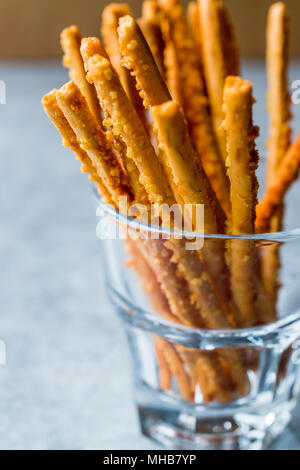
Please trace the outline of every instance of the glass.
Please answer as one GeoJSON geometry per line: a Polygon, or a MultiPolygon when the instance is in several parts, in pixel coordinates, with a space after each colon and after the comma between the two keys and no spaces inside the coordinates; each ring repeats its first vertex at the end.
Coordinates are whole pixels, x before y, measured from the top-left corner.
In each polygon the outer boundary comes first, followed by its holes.
{"type": "Polygon", "coordinates": [[[113,307],[123,319],[132,356],[136,401],[142,432],[170,449],[264,449],[282,432],[289,422],[299,394],[300,332],[300,230],[293,230],[281,233],[238,237],[215,235],[196,236],[203,245],[202,250],[181,250],[196,235],[184,232],[182,240],[176,240],[176,230],[170,235],[165,229],[151,227],[117,213],[114,209],[97,199],[97,213],[100,218],[97,229],[98,236],[101,240],[107,278],[107,287],[113,307]],[[228,327],[232,304],[237,302],[246,308],[243,314],[245,328],[228,327]],[[248,290],[240,290],[240,284],[248,269],[256,269],[255,279],[258,295],[252,298],[248,290]],[[207,276],[202,277],[200,284],[187,289],[186,278],[192,265],[194,274],[208,268],[214,281],[207,284],[207,276]],[[219,276],[218,256],[221,252],[227,263],[237,263],[236,279],[219,276]],[[181,266],[188,260],[189,268],[182,277],[171,259],[171,253],[176,254],[181,266]],[[222,326],[218,329],[201,325],[207,309],[212,322],[222,326]],[[250,317],[246,300],[255,303],[255,318],[250,317]],[[214,310],[214,297],[222,304],[221,314],[214,310]],[[201,303],[201,319],[192,307],[201,303]],[[180,317],[184,322],[197,324],[197,328],[180,324],[180,317]],[[264,259],[269,259],[267,272],[263,273],[264,259]],[[191,289],[194,295],[193,302],[186,303],[191,289]],[[236,291],[232,299],[227,291],[234,286],[236,291]],[[252,258],[259,261],[259,272],[257,265],[251,265],[252,258]],[[169,298],[165,294],[164,285],[170,289],[169,298]],[[279,280],[273,275],[280,266],[279,280]],[[246,259],[247,270],[240,263],[246,259]],[[264,277],[264,288],[258,287],[264,277]],[[179,314],[174,318],[174,310],[179,314]]]}

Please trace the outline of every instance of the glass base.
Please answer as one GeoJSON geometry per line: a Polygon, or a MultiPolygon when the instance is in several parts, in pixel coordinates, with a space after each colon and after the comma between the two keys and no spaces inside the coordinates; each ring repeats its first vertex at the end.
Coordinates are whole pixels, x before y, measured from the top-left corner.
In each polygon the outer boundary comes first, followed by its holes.
{"type": "Polygon", "coordinates": [[[285,403],[262,415],[241,411],[236,413],[226,414],[225,409],[218,417],[215,412],[210,416],[205,412],[203,417],[185,412],[178,412],[171,410],[150,408],[142,406],[138,407],[140,422],[143,434],[170,450],[262,450],[267,448],[273,440],[281,434],[288,424],[291,418],[292,404],[285,403]]]}

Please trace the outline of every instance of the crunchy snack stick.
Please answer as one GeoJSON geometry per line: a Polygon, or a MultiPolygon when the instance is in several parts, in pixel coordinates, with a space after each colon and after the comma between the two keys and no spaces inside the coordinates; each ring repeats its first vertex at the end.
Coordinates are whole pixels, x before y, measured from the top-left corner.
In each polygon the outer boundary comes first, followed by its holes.
{"type": "Polygon", "coordinates": [[[69,73],[70,77],[78,87],[85,98],[86,99],[90,109],[96,119],[100,124],[102,121],[101,114],[101,110],[94,86],[87,82],[83,61],[80,52],[81,36],[77,26],[73,25],[63,30],[61,34],[61,45],[64,52],[63,63],[65,67],[69,68],[69,73]]]}
{"type": "Polygon", "coordinates": [[[215,133],[224,162],[226,161],[226,141],[224,133],[221,127],[224,117],[222,108],[223,98],[223,93],[226,76],[239,74],[239,65],[238,52],[232,26],[229,21],[227,12],[223,3],[219,0],[198,0],[202,47],[203,53],[204,71],[211,108],[215,133]],[[224,37],[225,29],[228,36],[224,37]]]}
{"type": "Polygon", "coordinates": [[[132,13],[128,4],[113,3],[106,6],[103,11],[102,18],[102,24],[101,31],[104,42],[109,58],[118,74],[123,87],[128,97],[135,108],[140,119],[144,125],[146,130],[148,130],[149,126],[141,100],[135,86],[135,81],[124,67],[122,66],[117,33],[118,24],[121,17],[132,13]]]}
{"type": "MultiPolygon", "coordinates": [[[[119,34],[119,41],[124,65],[133,72],[136,78],[145,106],[154,106],[170,100],[170,95],[165,83],[160,74],[150,50],[145,41],[136,23],[132,17],[127,16],[120,19],[119,34]]],[[[221,202],[227,209],[227,213],[230,217],[230,206],[228,181],[225,175],[223,165],[218,157],[216,147],[214,147],[212,133],[209,137],[209,122],[205,123],[205,118],[200,127],[194,128],[195,134],[197,133],[198,150],[202,149],[202,161],[207,174],[221,202]]],[[[193,151],[194,163],[199,167],[198,155],[193,151]]],[[[196,110],[199,115],[204,111],[201,107],[196,110]]],[[[198,101],[194,99],[196,107],[198,101]]],[[[199,168],[200,173],[202,168],[199,168]]],[[[188,82],[186,85],[188,89],[188,82]]]]}
{"type": "MultiPolygon", "coordinates": [[[[269,119],[270,121],[269,128],[267,170],[267,179],[266,177],[267,188],[272,185],[278,166],[282,160],[290,144],[291,132],[289,122],[291,118],[290,107],[290,99],[288,87],[288,66],[289,32],[289,19],[285,4],[280,1],[271,6],[268,17],[267,32],[267,52],[268,98],[269,119]]],[[[278,281],[278,272],[280,268],[280,259],[277,245],[274,245],[263,248],[261,267],[262,276],[267,290],[275,305],[277,294],[279,286],[278,281]]],[[[284,211],[284,204],[278,208],[277,212],[271,219],[270,229],[273,233],[282,230],[284,211]]]]}
{"type": "MultiPolygon", "coordinates": [[[[157,263],[161,270],[162,257],[165,250],[162,250],[156,254],[151,251],[151,247],[156,249],[156,244],[148,243],[145,247],[145,253],[150,250],[149,256],[147,258],[148,263],[149,263],[152,269],[155,269],[155,263],[157,263]]],[[[96,84],[96,90],[99,86],[99,94],[103,93],[103,99],[106,100],[112,90],[113,91],[119,90],[118,85],[113,84],[113,90],[111,87],[111,81],[113,81],[113,75],[109,74],[109,87],[110,88],[106,89],[101,80],[96,84]]],[[[185,308],[177,313],[176,316],[181,316],[182,321],[187,321],[187,318],[189,318],[193,325],[200,321],[200,317],[195,312],[191,311],[189,315],[189,309],[185,308]]],[[[169,292],[170,287],[169,280],[169,275],[172,270],[171,262],[169,260],[165,270],[166,274],[164,277],[163,273],[156,273],[160,283],[166,280],[166,284],[164,290],[167,296],[167,291],[169,292]],[[159,278],[159,274],[162,276],[159,278]]],[[[114,108],[110,106],[115,104],[120,105],[119,99],[121,96],[121,104],[124,96],[120,93],[115,101],[113,99],[107,108],[105,104],[103,106],[109,114],[111,113],[114,108]]],[[[174,313],[173,307],[177,308],[177,312],[178,310],[178,293],[177,297],[172,295],[168,297],[169,302],[173,313],[174,313]],[[170,303],[173,302],[173,305],[170,303]]],[[[101,71],[102,77],[107,69],[108,61],[105,62],[104,67],[101,71]]],[[[98,66],[102,58],[98,56],[99,57],[93,58],[98,66]]],[[[89,73],[91,70],[90,65],[91,61],[89,59],[88,65],[89,73]]],[[[171,203],[175,202],[172,196],[171,203]]],[[[180,285],[182,286],[183,280],[181,279],[180,285]]],[[[166,202],[166,199],[163,198],[162,201],[166,202]]],[[[125,101],[126,106],[128,106],[126,100],[125,101]]],[[[121,118],[122,114],[118,117],[121,118]]],[[[108,70],[111,71],[110,67],[108,70]]]]}
{"type": "MultiPolygon", "coordinates": [[[[255,139],[259,131],[252,125],[252,88],[250,83],[238,77],[228,77],[225,84],[224,95],[224,108],[225,116],[224,127],[227,135],[228,171],[231,184],[232,224],[232,235],[238,235],[254,233],[255,213],[257,198],[258,183],[255,174],[258,163],[258,155],[255,148],[255,139]]],[[[233,240],[231,247],[232,286],[233,296],[240,313],[239,324],[243,326],[256,325],[255,305],[256,301],[256,283],[255,246],[251,240],[233,240]]]]}
{"type": "Polygon", "coordinates": [[[205,213],[204,216],[204,227],[205,233],[217,233],[218,229],[214,201],[211,196],[206,178],[203,172],[197,174],[194,170],[193,164],[195,152],[189,139],[188,132],[185,120],[181,110],[177,104],[171,100],[159,106],[152,106],[151,112],[158,137],[159,145],[165,158],[163,163],[165,170],[169,177],[169,181],[173,181],[174,185],[179,188],[182,199],[185,204],[203,204],[205,213]]]}
{"type": "Polygon", "coordinates": [[[289,21],[286,5],[281,1],[272,5],[269,11],[267,30],[267,60],[268,82],[268,106],[270,117],[270,124],[268,144],[267,175],[267,185],[270,186],[273,182],[276,172],[278,166],[282,160],[290,144],[291,130],[289,123],[291,118],[290,107],[290,98],[288,88],[288,79],[287,75],[288,63],[289,21]]]}
{"type": "Polygon", "coordinates": [[[43,97],[42,103],[49,118],[53,123],[62,137],[63,141],[63,145],[69,148],[75,153],[78,159],[82,164],[81,169],[83,173],[90,173],[90,181],[95,182],[99,191],[103,196],[107,203],[114,205],[110,194],[96,170],[87,153],[80,148],[75,134],[58,105],[56,95],[59,90],[53,90],[43,97]]]}
{"type": "Polygon", "coordinates": [[[174,345],[167,341],[157,337],[156,340],[156,345],[162,349],[163,353],[166,361],[173,375],[177,376],[178,383],[178,387],[182,396],[186,401],[193,402],[194,400],[194,392],[192,382],[184,367],[179,355],[174,345]]]}
{"type": "Polygon", "coordinates": [[[137,81],[138,88],[143,99],[145,107],[152,105],[160,104],[171,99],[170,94],[162,77],[159,71],[156,63],[149,46],[146,41],[138,25],[131,16],[124,16],[120,21],[118,31],[119,43],[122,56],[122,64],[133,73],[137,81]],[[149,101],[149,96],[151,96],[151,104],[149,101]]]}
{"type": "Polygon", "coordinates": [[[132,80],[126,69],[121,64],[121,58],[118,44],[117,33],[118,24],[121,17],[132,13],[128,4],[112,3],[104,8],[102,15],[102,21],[101,32],[105,47],[111,62],[118,74],[123,87],[126,92],[128,97],[131,99],[132,93],[132,80]]]}
{"type": "Polygon", "coordinates": [[[172,378],[172,374],[168,363],[165,357],[165,349],[163,343],[159,341],[154,338],[155,350],[157,358],[159,371],[159,376],[160,386],[162,390],[169,390],[171,387],[172,378]]]}
{"type": "Polygon", "coordinates": [[[103,182],[109,190],[113,201],[117,204],[120,196],[127,196],[130,191],[127,184],[127,180],[117,159],[107,141],[104,133],[90,111],[87,104],[78,87],[71,81],[63,86],[56,95],[59,106],[64,114],[69,124],[75,133],[81,149],[87,153],[103,182]]]}
{"type": "Polygon", "coordinates": [[[131,258],[129,262],[131,267],[135,270],[141,280],[143,290],[147,293],[151,306],[156,313],[169,321],[181,323],[181,320],[177,317],[175,317],[171,311],[168,301],[159,284],[155,274],[144,257],[142,248],[138,242],[138,240],[133,240],[129,237],[127,240],[127,248],[131,258]]]}
{"type": "Polygon", "coordinates": [[[188,23],[190,31],[195,42],[197,49],[199,66],[202,73],[203,71],[203,48],[201,40],[200,19],[200,13],[197,1],[192,1],[188,3],[187,16],[188,23]]]}
{"type": "Polygon", "coordinates": [[[267,190],[263,198],[258,205],[256,209],[257,218],[256,219],[256,229],[258,233],[268,232],[270,229],[271,219],[282,204],[285,195],[291,185],[296,179],[298,176],[300,164],[300,133],[297,139],[290,147],[287,153],[279,165],[271,184],[267,190]]]}
{"type": "Polygon", "coordinates": [[[198,166],[203,166],[205,172],[208,177],[213,188],[222,207],[228,218],[231,218],[231,212],[229,188],[229,182],[222,159],[215,138],[210,113],[208,100],[206,94],[206,90],[201,72],[200,61],[193,38],[189,34],[188,26],[183,8],[178,0],[160,0],[160,4],[165,16],[163,23],[166,43],[172,43],[175,51],[181,98],[180,103],[183,108],[189,127],[190,134],[199,156],[197,160],[198,166]]]}
{"type": "Polygon", "coordinates": [[[88,77],[95,85],[99,99],[102,104],[103,108],[110,117],[115,135],[120,136],[126,144],[128,157],[133,159],[140,173],[140,182],[145,188],[152,203],[172,203],[173,199],[172,192],[163,170],[157,158],[154,150],[149,140],[145,130],[132,105],[129,101],[109,61],[100,55],[95,55],[87,60],[88,77]]]}
{"type": "Polygon", "coordinates": [[[161,28],[160,10],[157,2],[152,0],[147,0],[143,2],[142,11],[142,18],[138,22],[155,59],[157,65],[162,76],[165,77],[164,57],[163,53],[164,49],[164,43],[161,28]]]}

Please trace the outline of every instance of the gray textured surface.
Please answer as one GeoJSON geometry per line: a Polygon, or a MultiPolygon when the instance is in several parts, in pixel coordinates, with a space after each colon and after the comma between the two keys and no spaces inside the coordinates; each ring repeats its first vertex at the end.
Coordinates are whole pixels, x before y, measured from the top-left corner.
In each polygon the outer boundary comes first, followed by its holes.
{"type": "MultiPolygon", "coordinates": [[[[1,125],[0,136],[1,163],[0,207],[1,212],[0,239],[1,282],[0,293],[0,338],[7,344],[7,366],[0,366],[0,449],[153,449],[152,443],[140,436],[131,395],[128,354],[121,326],[112,313],[105,294],[100,248],[95,235],[96,221],[87,178],[81,175],[78,164],[70,153],[60,146],[60,139],[43,114],[40,103],[42,94],[52,88],[60,86],[66,79],[66,74],[58,64],[1,64],[0,79],[5,80],[7,87],[7,104],[0,106],[1,125]]],[[[246,74],[255,84],[255,94],[261,104],[256,109],[256,122],[265,125],[265,115],[262,103],[265,92],[263,70],[258,64],[246,67],[246,74]]],[[[289,428],[273,447],[279,449],[300,449],[300,411],[289,428]]],[[[293,69],[293,80],[300,76],[298,67],[293,69]]],[[[298,106],[295,110],[300,129],[300,110],[298,106]]]]}

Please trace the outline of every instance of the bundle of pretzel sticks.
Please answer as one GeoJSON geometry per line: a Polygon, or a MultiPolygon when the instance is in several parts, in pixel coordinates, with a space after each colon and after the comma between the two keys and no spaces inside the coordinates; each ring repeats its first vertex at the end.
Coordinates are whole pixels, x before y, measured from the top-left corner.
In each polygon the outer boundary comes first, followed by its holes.
{"type": "MultiPolygon", "coordinates": [[[[101,28],[102,44],[98,38],[82,38],[76,25],[66,28],[61,35],[65,66],[69,68],[70,82],[42,97],[45,111],[62,136],[64,145],[70,148],[82,163],[82,171],[89,174],[106,203],[120,211],[120,196],[126,196],[131,204],[141,204],[150,210],[151,205],[178,204],[196,231],[195,213],[183,211],[188,205],[204,204],[204,229],[206,234],[248,235],[282,230],[284,219],[284,196],[297,177],[300,165],[300,136],[292,142],[290,123],[291,118],[288,79],[289,15],[283,2],[273,4],[269,11],[267,29],[268,108],[270,123],[265,193],[261,201],[257,200],[258,185],[256,174],[259,157],[254,143],[259,131],[252,123],[252,85],[241,77],[238,44],[228,12],[221,0],[201,0],[189,2],[187,14],[178,0],[145,0],[142,5],[142,17],[135,21],[128,4],[110,3],[103,11],[101,28]]],[[[196,328],[221,329],[253,327],[275,321],[280,263],[280,255],[277,246],[257,247],[251,238],[234,240],[230,243],[212,238],[206,239],[202,250],[186,251],[184,239],[154,240],[132,237],[129,230],[126,244],[130,258],[128,263],[137,273],[154,311],[169,321],[196,328]]],[[[184,400],[194,402],[196,394],[205,402],[230,402],[249,393],[248,369],[255,366],[255,359],[250,365],[243,351],[226,348],[210,351],[201,351],[174,344],[158,337],[154,337],[161,389],[170,390],[174,379],[184,400]]]]}

